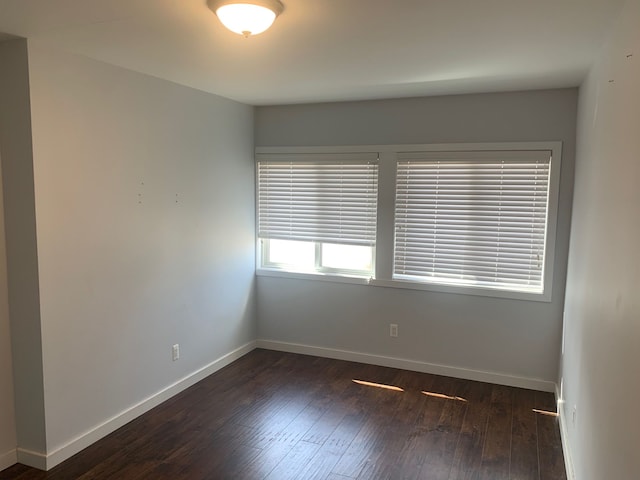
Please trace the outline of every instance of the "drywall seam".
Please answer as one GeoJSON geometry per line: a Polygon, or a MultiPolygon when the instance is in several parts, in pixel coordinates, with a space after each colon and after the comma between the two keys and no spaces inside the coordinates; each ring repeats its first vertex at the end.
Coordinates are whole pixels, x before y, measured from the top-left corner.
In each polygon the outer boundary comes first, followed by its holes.
{"type": "Polygon", "coordinates": [[[100,424],[76,437],[67,443],[46,454],[18,449],[18,460],[23,464],[44,470],[49,470],[107,435],[191,386],[243,356],[256,348],[256,342],[252,341],[222,356],[198,370],[186,376],[100,424]]]}
{"type": "Polygon", "coordinates": [[[531,389],[540,391],[555,392],[555,383],[540,379],[512,376],[499,373],[481,371],[398,358],[344,350],[269,340],[257,340],[257,347],[271,350],[310,355],[382,366],[453,377],[502,385],[531,389]]]}

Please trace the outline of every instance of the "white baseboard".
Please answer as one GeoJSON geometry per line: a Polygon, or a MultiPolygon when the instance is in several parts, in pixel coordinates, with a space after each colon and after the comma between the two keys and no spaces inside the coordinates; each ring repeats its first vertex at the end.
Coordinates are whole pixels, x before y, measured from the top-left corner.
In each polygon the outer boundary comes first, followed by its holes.
{"type": "Polygon", "coordinates": [[[46,454],[39,452],[32,451],[20,448],[17,448],[17,462],[27,466],[42,470],[47,470],[47,458],[46,454]]]}
{"type": "Polygon", "coordinates": [[[141,401],[91,429],[81,434],[67,443],[55,449],[46,455],[35,452],[29,452],[18,449],[18,458],[20,463],[44,470],[49,470],[92,444],[165,401],[217,371],[256,348],[256,342],[252,341],[234,350],[141,401]]]}
{"type": "Polygon", "coordinates": [[[565,414],[564,403],[560,397],[559,389],[556,386],[556,392],[557,410],[559,417],[560,432],[567,480],[576,480],[574,466],[571,454],[569,440],[567,420],[565,414]]]}
{"type": "Polygon", "coordinates": [[[0,471],[1,471],[17,463],[17,453],[16,449],[14,449],[0,454],[0,471]]]}
{"type": "Polygon", "coordinates": [[[272,350],[317,356],[402,369],[472,380],[549,392],[555,392],[555,383],[540,379],[512,376],[500,373],[488,372],[435,364],[418,361],[329,348],[268,340],[257,340],[257,347],[272,350]]]}

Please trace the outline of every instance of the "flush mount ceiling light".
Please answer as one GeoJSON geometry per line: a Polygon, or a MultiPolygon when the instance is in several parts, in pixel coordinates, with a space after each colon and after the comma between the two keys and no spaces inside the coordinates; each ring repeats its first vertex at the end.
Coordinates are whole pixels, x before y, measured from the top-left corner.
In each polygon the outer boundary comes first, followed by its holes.
{"type": "Polygon", "coordinates": [[[259,34],[268,29],[273,23],[276,18],[283,10],[283,4],[278,0],[208,0],[208,6],[214,12],[225,27],[234,32],[247,37],[259,34]]]}

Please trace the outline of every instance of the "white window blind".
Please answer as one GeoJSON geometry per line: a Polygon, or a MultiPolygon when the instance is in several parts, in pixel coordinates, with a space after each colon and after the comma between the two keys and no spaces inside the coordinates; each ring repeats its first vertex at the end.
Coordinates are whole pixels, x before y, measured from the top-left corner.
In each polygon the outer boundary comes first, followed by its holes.
{"type": "Polygon", "coordinates": [[[378,167],[377,154],[273,154],[258,155],[257,173],[258,179],[258,234],[259,238],[322,242],[338,244],[373,246],[376,240],[378,167]]]}
{"type": "Polygon", "coordinates": [[[471,286],[536,293],[543,293],[545,243],[547,223],[551,151],[535,151],[429,152],[398,153],[396,188],[395,222],[394,279],[471,286]]]}

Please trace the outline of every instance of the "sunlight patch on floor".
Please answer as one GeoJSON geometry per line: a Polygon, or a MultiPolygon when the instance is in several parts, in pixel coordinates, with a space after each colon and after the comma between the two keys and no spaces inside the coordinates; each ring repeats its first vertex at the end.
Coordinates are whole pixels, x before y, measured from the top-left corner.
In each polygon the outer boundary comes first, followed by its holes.
{"type": "Polygon", "coordinates": [[[531,410],[535,413],[536,413],[547,416],[558,417],[558,413],[551,411],[536,409],[535,408],[531,410]]]}
{"type": "Polygon", "coordinates": [[[422,391],[421,393],[428,396],[438,398],[453,400],[464,402],[467,402],[467,400],[461,397],[457,396],[451,396],[439,393],[422,391]]]}
{"type": "Polygon", "coordinates": [[[402,388],[395,386],[377,383],[359,380],[353,379],[352,381],[357,384],[367,386],[385,389],[389,390],[402,392],[404,391],[402,388]]]}

